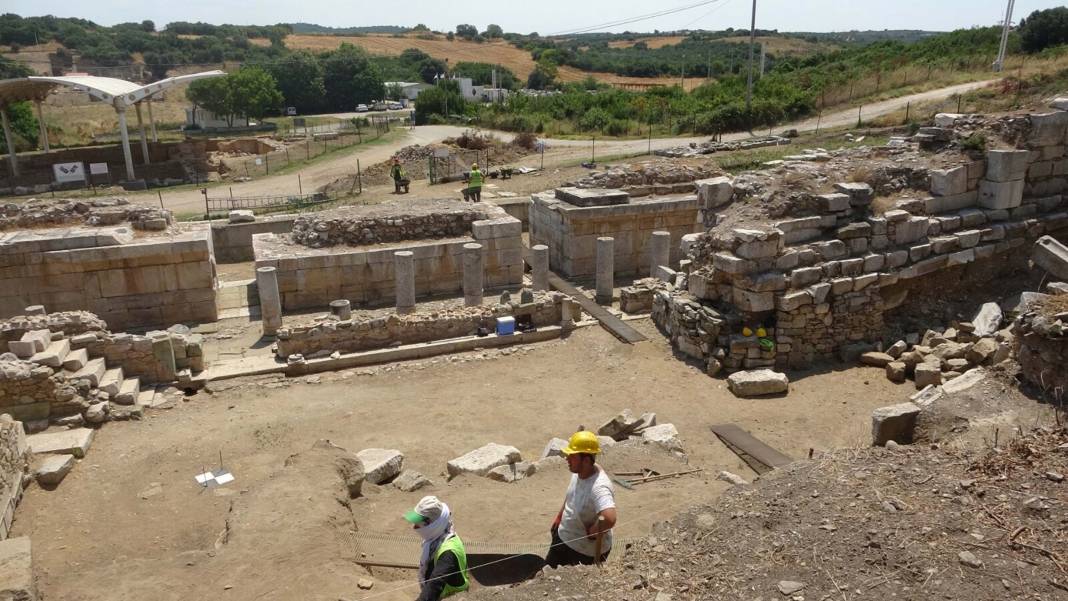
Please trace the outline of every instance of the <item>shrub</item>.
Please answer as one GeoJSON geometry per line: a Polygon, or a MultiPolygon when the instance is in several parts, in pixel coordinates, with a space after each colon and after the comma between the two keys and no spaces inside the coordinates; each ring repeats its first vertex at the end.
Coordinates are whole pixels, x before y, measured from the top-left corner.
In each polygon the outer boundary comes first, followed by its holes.
{"type": "Polygon", "coordinates": [[[535,134],[528,132],[523,132],[515,135],[511,143],[515,146],[522,148],[529,151],[533,151],[536,147],[537,143],[537,137],[535,134]]]}
{"type": "Polygon", "coordinates": [[[628,121],[620,119],[612,119],[604,129],[604,134],[611,136],[624,136],[628,134],[630,126],[628,121]]]}
{"type": "Polygon", "coordinates": [[[984,152],[987,146],[987,140],[984,134],[978,133],[974,133],[961,141],[960,146],[962,150],[970,152],[984,152]]]}

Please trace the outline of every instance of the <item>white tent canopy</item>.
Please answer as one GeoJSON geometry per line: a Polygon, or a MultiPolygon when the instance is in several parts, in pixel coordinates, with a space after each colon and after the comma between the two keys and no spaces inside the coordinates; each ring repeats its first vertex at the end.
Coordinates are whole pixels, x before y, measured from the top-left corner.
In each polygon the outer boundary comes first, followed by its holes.
{"type": "Polygon", "coordinates": [[[4,80],[0,80],[0,113],[13,174],[17,176],[18,170],[6,107],[15,102],[29,100],[36,102],[44,150],[48,152],[49,146],[40,103],[58,87],[65,86],[87,91],[89,95],[112,105],[118,115],[128,181],[134,180],[135,176],[125,113],[130,106],[135,106],[140,130],[143,156],[148,163],[147,140],[141,116],[140,104],[147,101],[154,142],[156,139],[155,124],[151,112],[151,101],[153,96],[178,84],[199,79],[226,75],[222,70],[210,71],[167,78],[144,86],[122,79],[84,75],[61,76],[57,77],[35,76],[4,80]]]}

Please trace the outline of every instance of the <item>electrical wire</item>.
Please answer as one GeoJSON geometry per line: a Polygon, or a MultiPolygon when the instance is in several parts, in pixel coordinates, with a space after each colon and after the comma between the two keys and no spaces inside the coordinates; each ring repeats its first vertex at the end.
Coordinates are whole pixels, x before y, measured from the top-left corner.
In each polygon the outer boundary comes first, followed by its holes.
{"type": "Polygon", "coordinates": [[[646,14],[574,29],[555,32],[548,34],[549,36],[569,35],[592,32],[598,30],[652,19],[689,10],[723,1],[724,0],[704,0],[704,1],[676,8],[668,9],[646,14]]]}

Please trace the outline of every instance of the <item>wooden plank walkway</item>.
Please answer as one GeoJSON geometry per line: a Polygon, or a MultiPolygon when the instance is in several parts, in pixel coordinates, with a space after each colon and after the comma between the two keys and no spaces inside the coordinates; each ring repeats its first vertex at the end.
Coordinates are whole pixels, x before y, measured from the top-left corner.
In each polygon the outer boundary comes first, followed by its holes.
{"type": "Polygon", "coordinates": [[[549,278],[549,283],[552,288],[568,295],[573,299],[588,313],[596,319],[605,329],[624,342],[632,344],[647,340],[646,337],[598,304],[589,298],[575,287],[550,271],[549,278]]]}
{"type": "Polygon", "coordinates": [[[723,443],[740,457],[748,465],[760,475],[791,463],[792,459],[765,444],[735,424],[723,424],[710,426],[713,432],[723,443]]]}

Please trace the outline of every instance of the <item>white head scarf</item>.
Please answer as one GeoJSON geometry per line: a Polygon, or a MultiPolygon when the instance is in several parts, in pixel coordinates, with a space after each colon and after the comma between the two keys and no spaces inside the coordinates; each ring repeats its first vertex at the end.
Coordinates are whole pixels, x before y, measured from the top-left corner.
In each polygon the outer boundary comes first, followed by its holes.
{"type": "Polygon", "coordinates": [[[428,524],[422,526],[415,530],[423,540],[420,559],[419,577],[421,582],[425,582],[426,569],[431,557],[437,550],[441,543],[451,536],[455,534],[451,518],[451,512],[447,504],[432,496],[422,498],[415,510],[422,515],[437,513],[440,508],[440,515],[428,524]]]}

